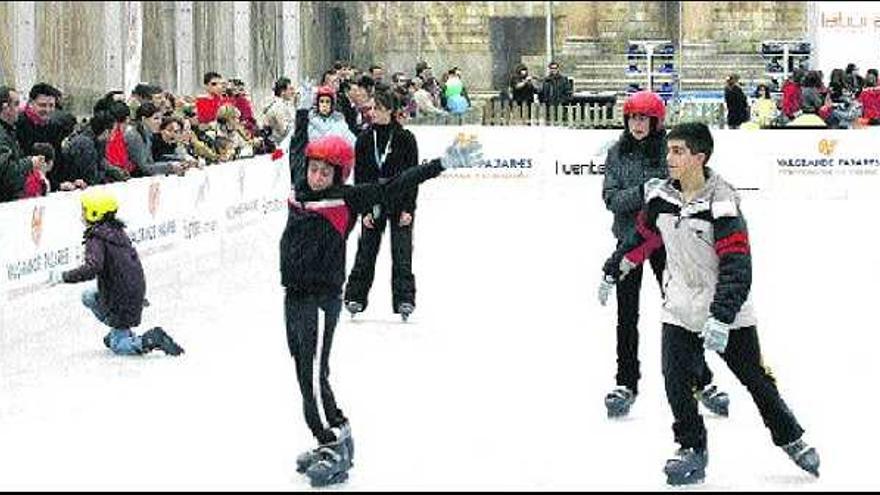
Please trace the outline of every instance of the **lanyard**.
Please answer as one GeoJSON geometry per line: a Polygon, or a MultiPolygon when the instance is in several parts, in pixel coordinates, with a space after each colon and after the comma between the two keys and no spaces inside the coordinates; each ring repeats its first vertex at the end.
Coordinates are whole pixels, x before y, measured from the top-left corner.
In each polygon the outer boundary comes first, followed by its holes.
{"type": "Polygon", "coordinates": [[[373,132],[374,142],[374,158],[375,158],[377,167],[381,170],[384,166],[384,164],[391,150],[391,143],[393,138],[394,132],[392,129],[390,132],[389,137],[387,142],[383,153],[380,158],[378,151],[377,138],[377,134],[374,128],[373,132]]]}

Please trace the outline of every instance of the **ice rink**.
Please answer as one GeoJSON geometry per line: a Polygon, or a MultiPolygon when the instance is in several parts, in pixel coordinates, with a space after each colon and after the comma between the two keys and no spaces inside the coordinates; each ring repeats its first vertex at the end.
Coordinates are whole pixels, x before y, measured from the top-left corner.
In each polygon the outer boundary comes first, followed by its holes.
{"type": "MultiPolygon", "coordinates": [[[[532,181],[524,179],[468,180],[442,177],[422,185],[416,217],[414,261],[418,308],[406,325],[390,309],[390,252],[386,233],[368,310],[353,320],[343,313],[334,342],[331,379],[339,404],[351,421],[356,445],[355,465],[343,490],[665,490],[663,463],[675,450],[660,368],[659,288],[645,276],[642,295],[640,395],[628,419],[607,420],[602,398],[615,385],[615,301],[604,308],[595,300],[601,265],[612,248],[611,215],[600,201],[601,177],[569,176],[532,181]]],[[[150,302],[140,331],[162,324],[187,351],[180,359],[159,353],[139,358],[114,357],[100,342],[105,330],[79,303],[85,284],[36,293],[33,301],[1,311],[26,313],[31,323],[0,332],[0,490],[309,490],[307,479],[295,472],[295,455],[314,445],[303,420],[293,364],[286,347],[277,251],[283,216],[236,246],[225,246],[221,259],[187,263],[173,278],[157,279],[149,274],[162,257],[145,262],[150,302]]],[[[718,384],[732,396],[730,419],[707,416],[710,458],[706,482],[696,490],[876,490],[875,449],[880,442],[875,393],[880,328],[877,296],[880,199],[776,199],[746,190],[741,206],[749,223],[754,267],[753,289],[765,362],[773,369],[782,394],[822,456],[821,478],[813,481],[774,446],[750,398],[717,355],[708,358],[718,384]]],[[[348,264],[353,263],[358,230],[349,239],[348,264]]]]}

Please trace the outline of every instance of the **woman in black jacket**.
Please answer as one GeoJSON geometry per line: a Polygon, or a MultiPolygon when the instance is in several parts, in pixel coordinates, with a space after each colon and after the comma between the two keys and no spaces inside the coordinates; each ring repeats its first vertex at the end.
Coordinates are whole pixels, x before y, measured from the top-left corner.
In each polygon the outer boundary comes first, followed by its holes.
{"type": "MultiPolygon", "coordinates": [[[[401,314],[405,321],[415,308],[415,280],[412,270],[412,244],[413,226],[418,190],[414,188],[404,194],[375,203],[364,215],[355,263],[349,276],[345,291],[346,307],[353,315],[364,310],[368,304],[368,295],[374,279],[376,259],[386,225],[390,224],[392,259],[392,311],[401,314]]],[[[358,137],[355,146],[356,161],[355,174],[355,184],[376,183],[385,183],[419,163],[417,142],[413,134],[401,126],[393,116],[402,106],[401,101],[389,90],[379,90],[374,97],[375,105],[373,126],[358,137]]]]}

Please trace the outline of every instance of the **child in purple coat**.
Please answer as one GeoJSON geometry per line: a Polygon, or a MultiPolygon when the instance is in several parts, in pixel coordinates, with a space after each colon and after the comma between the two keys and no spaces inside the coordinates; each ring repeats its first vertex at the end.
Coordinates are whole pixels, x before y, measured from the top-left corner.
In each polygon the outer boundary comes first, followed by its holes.
{"type": "Polygon", "coordinates": [[[49,284],[53,286],[59,283],[79,283],[97,278],[97,288],[86,289],[82,296],[82,303],[93,312],[97,319],[112,329],[104,339],[104,344],[116,354],[127,355],[144,354],[156,349],[162,349],[166,354],[178,355],[184,352],[161,327],[155,327],[138,337],[131,329],[140,325],[146,287],[143,269],[137,253],[124,229],[125,225],[115,217],[118,207],[117,201],[113,195],[103,190],[85,192],[81,197],[82,219],[86,227],[84,234],[85,260],[82,266],[65,272],[56,271],[50,272],[49,284]]]}

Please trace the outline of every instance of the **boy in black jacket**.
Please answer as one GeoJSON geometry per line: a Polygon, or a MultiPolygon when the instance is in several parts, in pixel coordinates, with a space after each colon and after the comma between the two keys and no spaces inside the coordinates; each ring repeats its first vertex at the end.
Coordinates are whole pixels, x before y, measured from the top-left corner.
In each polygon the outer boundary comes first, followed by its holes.
{"type": "Polygon", "coordinates": [[[308,475],[313,486],[322,486],[345,481],[353,459],[353,442],[348,421],[336,404],[329,382],[329,356],[335,328],[341,308],[340,296],[345,278],[345,256],[346,240],[353,227],[356,216],[387,198],[398,197],[424,181],[437,176],[446,168],[469,166],[479,159],[480,145],[474,141],[458,138],[443,157],[409,170],[390,182],[350,186],[344,185],[354,163],[353,149],[345,139],[330,135],[309,143],[305,148],[307,171],[295,188],[291,200],[288,221],[280,242],[280,260],[282,284],[285,288],[285,316],[289,349],[295,360],[306,422],[319,443],[319,447],[298,456],[297,471],[308,475]]]}

